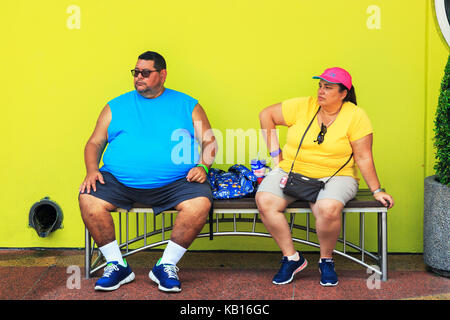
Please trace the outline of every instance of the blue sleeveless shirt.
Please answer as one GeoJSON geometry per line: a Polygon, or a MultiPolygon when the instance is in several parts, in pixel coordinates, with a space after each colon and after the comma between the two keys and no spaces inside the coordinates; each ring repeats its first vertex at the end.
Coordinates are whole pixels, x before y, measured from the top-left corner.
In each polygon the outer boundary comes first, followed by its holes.
{"type": "Polygon", "coordinates": [[[129,187],[144,189],[161,187],[186,176],[189,170],[198,164],[199,157],[199,147],[194,135],[192,112],[198,101],[183,93],[165,88],[164,92],[156,98],[150,99],[141,96],[136,90],[128,92],[115,98],[108,102],[112,115],[112,119],[108,128],[108,144],[103,156],[103,165],[99,170],[108,172],[115,176],[118,181],[129,187]]]}

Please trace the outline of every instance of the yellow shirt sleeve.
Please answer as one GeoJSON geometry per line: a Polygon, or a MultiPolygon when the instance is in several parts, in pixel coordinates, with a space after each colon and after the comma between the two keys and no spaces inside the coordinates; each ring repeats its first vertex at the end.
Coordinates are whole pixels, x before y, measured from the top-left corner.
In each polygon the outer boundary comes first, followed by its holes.
{"type": "Polygon", "coordinates": [[[307,111],[305,108],[301,108],[308,105],[308,101],[309,97],[295,97],[297,98],[293,98],[283,101],[282,104],[282,113],[284,120],[288,127],[292,126],[301,116],[302,112],[303,114],[307,111]]]}
{"type": "Polygon", "coordinates": [[[352,142],[373,133],[373,129],[370,120],[365,111],[361,108],[356,106],[356,109],[349,126],[348,131],[348,139],[352,142]]]}

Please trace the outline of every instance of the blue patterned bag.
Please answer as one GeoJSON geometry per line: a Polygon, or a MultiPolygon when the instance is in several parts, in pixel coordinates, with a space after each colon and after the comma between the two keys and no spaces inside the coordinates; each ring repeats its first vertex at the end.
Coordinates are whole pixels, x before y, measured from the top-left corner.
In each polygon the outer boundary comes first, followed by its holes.
{"type": "Polygon", "coordinates": [[[257,182],[257,178],[251,170],[242,165],[236,164],[229,168],[228,172],[218,169],[212,168],[209,170],[208,179],[211,185],[214,199],[225,199],[242,198],[250,195],[254,193],[257,182]]]}

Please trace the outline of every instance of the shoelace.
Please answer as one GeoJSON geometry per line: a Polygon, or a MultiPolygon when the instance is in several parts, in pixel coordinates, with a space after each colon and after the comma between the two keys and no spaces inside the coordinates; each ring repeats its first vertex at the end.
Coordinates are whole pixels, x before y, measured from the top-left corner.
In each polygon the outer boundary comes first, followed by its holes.
{"type": "Polygon", "coordinates": [[[333,272],[334,270],[334,263],[332,262],[327,262],[325,261],[321,263],[322,269],[323,267],[324,272],[333,272]]]}
{"type": "Polygon", "coordinates": [[[280,260],[280,264],[282,264],[286,261],[287,263],[288,259],[285,257],[284,257],[280,260]]]}
{"type": "Polygon", "coordinates": [[[112,264],[107,265],[104,269],[104,273],[103,277],[109,277],[113,272],[114,271],[119,271],[119,269],[116,265],[112,264]]]}
{"type": "Polygon", "coordinates": [[[286,272],[287,269],[288,271],[288,263],[289,261],[287,257],[283,257],[280,262],[280,270],[278,271],[285,272],[286,272]]]}
{"type": "Polygon", "coordinates": [[[177,273],[179,270],[179,268],[177,266],[173,265],[164,265],[164,272],[168,274],[168,278],[173,278],[178,279],[177,273]]]}

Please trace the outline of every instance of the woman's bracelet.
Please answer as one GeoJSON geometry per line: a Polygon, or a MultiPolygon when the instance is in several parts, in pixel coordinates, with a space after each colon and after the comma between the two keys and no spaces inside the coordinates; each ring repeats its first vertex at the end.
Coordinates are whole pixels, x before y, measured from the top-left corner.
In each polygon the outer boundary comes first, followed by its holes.
{"type": "Polygon", "coordinates": [[[385,192],[385,189],[383,188],[379,188],[375,190],[371,193],[374,195],[379,192],[385,192]]]}
{"type": "Polygon", "coordinates": [[[273,151],[269,153],[271,157],[276,157],[280,154],[282,150],[279,148],[278,149],[278,150],[273,151]]]}

